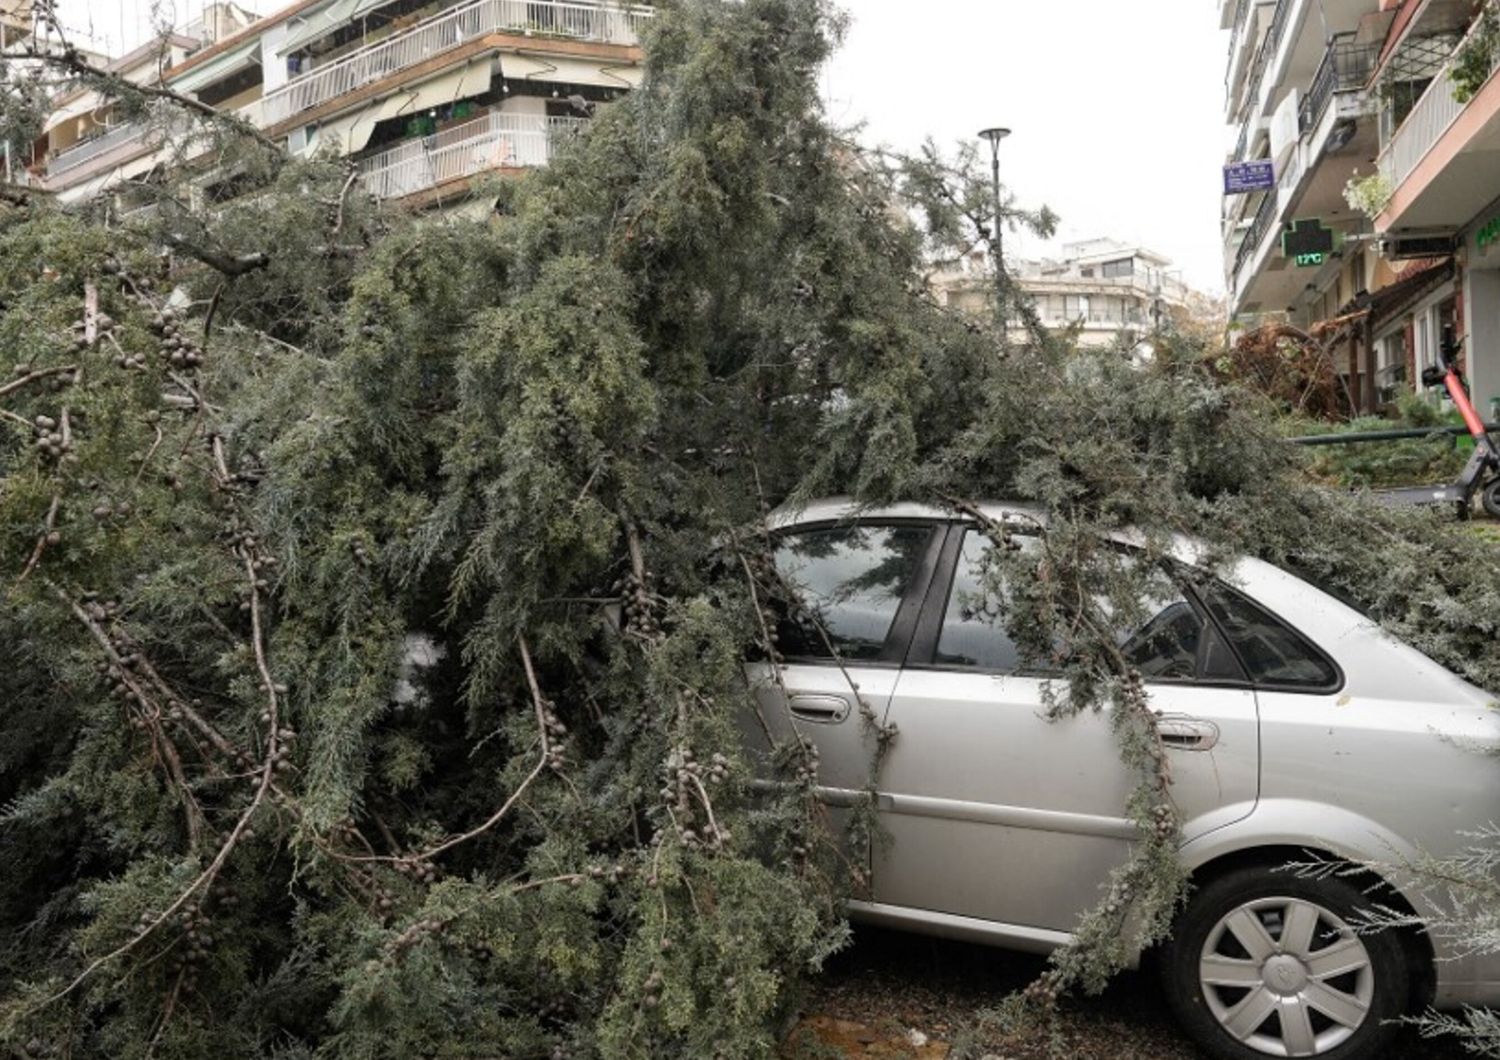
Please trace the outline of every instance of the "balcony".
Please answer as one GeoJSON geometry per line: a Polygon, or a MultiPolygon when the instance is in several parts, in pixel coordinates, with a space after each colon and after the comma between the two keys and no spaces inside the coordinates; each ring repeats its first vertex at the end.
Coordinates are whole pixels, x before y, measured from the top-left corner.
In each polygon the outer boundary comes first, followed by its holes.
{"type": "Polygon", "coordinates": [[[1279,48],[1293,4],[1293,0],[1278,0],[1267,31],[1253,59],[1247,92],[1243,104],[1246,114],[1250,113],[1257,104],[1266,71],[1279,48]]]}
{"type": "Polygon", "coordinates": [[[641,33],[654,12],[649,6],[549,0],[473,0],[430,17],[397,35],[355,51],[299,76],[263,98],[263,120],[271,126],[491,33],[505,32],[535,37],[625,45],[638,45],[641,33]]]}
{"type": "Polygon", "coordinates": [[[1233,152],[1232,160],[1236,162],[1244,161],[1246,152],[1248,148],[1251,123],[1247,120],[1241,124],[1241,128],[1236,145],[1233,152]]]}
{"type": "Polygon", "coordinates": [[[1226,99],[1232,99],[1234,77],[1243,45],[1242,36],[1246,30],[1252,5],[1251,0],[1238,0],[1234,8],[1229,51],[1226,61],[1225,81],[1226,99]]]}
{"type": "Polygon", "coordinates": [[[1245,266],[1259,248],[1278,213],[1279,197],[1275,189],[1266,193],[1236,253],[1234,268],[1232,291],[1241,286],[1242,274],[1245,266]]]}
{"type": "Polygon", "coordinates": [[[48,182],[55,182],[67,175],[73,174],[87,163],[127,144],[138,143],[144,147],[149,129],[144,123],[130,122],[109,128],[102,134],[73,145],[54,154],[46,161],[45,174],[48,182]]]}
{"type": "Polygon", "coordinates": [[[1374,70],[1381,48],[1379,43],[1357,44],[1353,42],[1354,33],[1337,34],[1331,41],[1309,89],[1299,108],[1299,131],[1304,135],[1318,125],[1336,93],[1362,90],[1368,82],[1374,70]]]}
{"type": "MultiPolygon", "coordinates": [[[[1472,100],[1460,102],[1454,98],[1454,85],[1450,75],[1457,55],[1466,43],[1484,30],[1484,20],[1478,17],[1458,47],[1432,79],[1427,88],[1385,146],[1378,159],[1378,166],[1393,188],[1398,188],[1411,176],[1422,160],[1467,109],[1472,100]]],[[[1491,80],[1500,61],[1500,49],[1492,53],[1490,70],[1491,80]]]]}
{"type": "Polygon", "coordinates": [[[532,168],[546,165],[559,144],[576,135],[588,119],[490,113],[424,138],[403,143],[362,161],[359,167],[364,186],[373,195],[382,199],[394,199],[424,191],[449,181],[500,168],[532,168]]]}

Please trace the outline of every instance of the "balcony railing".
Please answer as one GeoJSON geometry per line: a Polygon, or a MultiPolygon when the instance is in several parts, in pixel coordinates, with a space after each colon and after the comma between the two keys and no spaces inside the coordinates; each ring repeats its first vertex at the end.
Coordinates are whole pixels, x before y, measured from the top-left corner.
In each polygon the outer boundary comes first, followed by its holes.
{"type": "Polygon", "coordinates": [[[141,122],[130,122],[110,128],[102,134],[60,151],[46,161],[46,177],[54,179],[115,148],[137,139],[144,140],[148,128],[141,122]]]}
{"type": "Polygon", "coordinates": [[[272,125],[488,33],[507,31],[530,35],[632,45],[637,43],[647,20],[655,14],[651,7],[551,0],[473,0],[435,15],[396,36],[348,54],[298,77],[264,98],[264,121],[272,125]]]}
{"type": "Polygon", "coordinates": [[[1235,278],[1238,278],[1246,263],[1258,248],[1277,215],[1279,198],[1277,191],[1273,189],[1267,192],[1246,234],[1237,251],[1234,269],[1235,278]]]}
{"type": "MultiPolygon", "coordinates": [[[[1379,158],[1379,169],[1388,179],[1392,188],[1397,188],[1410,176],[1422,159],[1463,112],[1469,103],[1455,100],[1451,74],[1455,56],[1475,33],[1484,32],[1484,19],[1476,18],[1467,35],[1432,80],[1430,84],[1386,145],[1379,158]]],[[[1490,77],[1500,66],[1500,48],[1491,54],[1490,77]]]]}
{"type": "Polygon", "coordinates": [[[1232,78],[1236,57],[1241,46],[1241,35],[1244,31],[1251,7],[1251,0],[1237,0],[1231,33],[1229,52],[1226,62],[1225,83],[1226,93],[1232,92],[1232,78]]]}
{"type": "Polygon", "coordinates": [[[1255,55],[1244,105],[1247,111],[1254,105],[1258,98],[1264,77],[1271,60],[1279,48],[1292,5],[1292,0],[1278,0],[1267,31],[1255,55]]]}
{"type": "Polygon", "coordinates": [[[1352,32],[1335,36],[1328,46],[1308,93],[1302,101],[1299,111],[1299,132],[1306,133],[1319,123],[1335,93],[1359,90],[1365,86],[1373,72],[1381,47],[1380,43],[1354,44],[1352,32]]]}
{"type": "Polygon", "coordinates": [[[447,181],[502,167],[534,167],[546,165],[560,142],[576,134],[588,119],[515,115],[491,113],[424,138],[405,142],[360,162],[361,179],[369,192],[381,199],[398,198],[434,187],[447,181]]]}

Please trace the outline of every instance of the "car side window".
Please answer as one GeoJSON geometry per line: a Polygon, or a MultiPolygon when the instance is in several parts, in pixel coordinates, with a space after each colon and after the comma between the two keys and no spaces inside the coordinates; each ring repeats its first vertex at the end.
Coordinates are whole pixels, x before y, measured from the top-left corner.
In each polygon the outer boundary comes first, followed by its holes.
{"type": "MultiPolygon", "coordinates": [[[[1235,659],[1215,629],[1182,591],[1165,584],[1162,598],[1143,602],[1143,613],[1150,616],[1145,623],[1117,630],[1115,639],[1126,659],[1149,681],[1232,681],[1245,679],[1235,659]]],[[[984,556],[990,545],[984,533],[971,529],[965,533],[934,657],[936,665],[999,672],[1044,672],[1033,661],[1023,666],[1018,647],[1006,631],[1002,602],[986,598],[982,583],[984,556]]],[[[1034,539],[1019,535],[1015,540],[1024,548],[1034,539]]]]}
{"type": "Polygon", "coordinates": [[[1340,677],[1336,667],[1303,636],[1246,597],[1221,583],[1215,582],[1200,588],[1200,595],[1216,621],[1222,627],[1255,684],[1327,692],[1339,685],[1340,677]]]}
{"type": "Polygon", "coordinates": [[[796,599],[783,602],[777,630],[780,651],[788,658],[832,659],[829,643],[841,658],[853,661],[879,659],[901,604],[920,568],[932,533],[931,527],[911,525],[862,525],[820,528],[789,533],[778,538],[775,551],[776,567],[796,599]]]}
{"type": "Polygon", "coordinates": [[[1147,602],[1146,611],[1154,616],[1136,632],[1124,636],[1121,649],[1127,661],[1137,669],[1146,680],[1171,681],[1242,681],[1244,676],[1235,659],[1215,629],[1180,591],[1165,599],[1147,602]]]}
{"type": "Polygon", "coordinates": [[[1020,666],[1020,650],[1006,631],[1005,618],[997,601],[987,598],[982,583],[984,557],[990,546],[989,538],[973,529],[966,531],[950,590],[934,659],[938,666],[974,668],[988,671],[1013,672],[1020,666]]]}

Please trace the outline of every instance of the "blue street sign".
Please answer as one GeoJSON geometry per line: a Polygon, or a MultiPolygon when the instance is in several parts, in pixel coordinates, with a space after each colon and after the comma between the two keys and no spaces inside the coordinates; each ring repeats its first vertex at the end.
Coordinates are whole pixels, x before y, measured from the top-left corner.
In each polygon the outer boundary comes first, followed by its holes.
{"type": "Polygon", "coordinates": [[[1254,161],[1237,163],[1224,166],[1224,195],[1235,195],[1273,188],[1276,184],[1273,160],[1263,159],[1254,161]]]}

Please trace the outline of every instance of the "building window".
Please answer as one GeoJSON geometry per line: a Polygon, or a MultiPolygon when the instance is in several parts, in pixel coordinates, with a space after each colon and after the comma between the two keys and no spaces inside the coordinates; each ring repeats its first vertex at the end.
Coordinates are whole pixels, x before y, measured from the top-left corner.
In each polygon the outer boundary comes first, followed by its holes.
{"type": "Polygon", "coordinates": [[[1134,262],[1132,257],[1103,263],[1101,271],[1102,277],[1106,279],[1128,277],[1134,275],[1134,262]]]}
{"type": "Polygon", "coordinates": [[[1415,322],[1415,368],[1418,379],[1425,368],[1436,363],[1436,357],[1430,327],[1433,311],[1427,311],[1418,315],[1415,322]]]}
{"type": "Polygon", "coordinates": [[[1089,312],[1089,297],[1082,295],[1066,295],[1065,300],[1065,318],[1070,321],[1088,318],[1089,312]]]}

